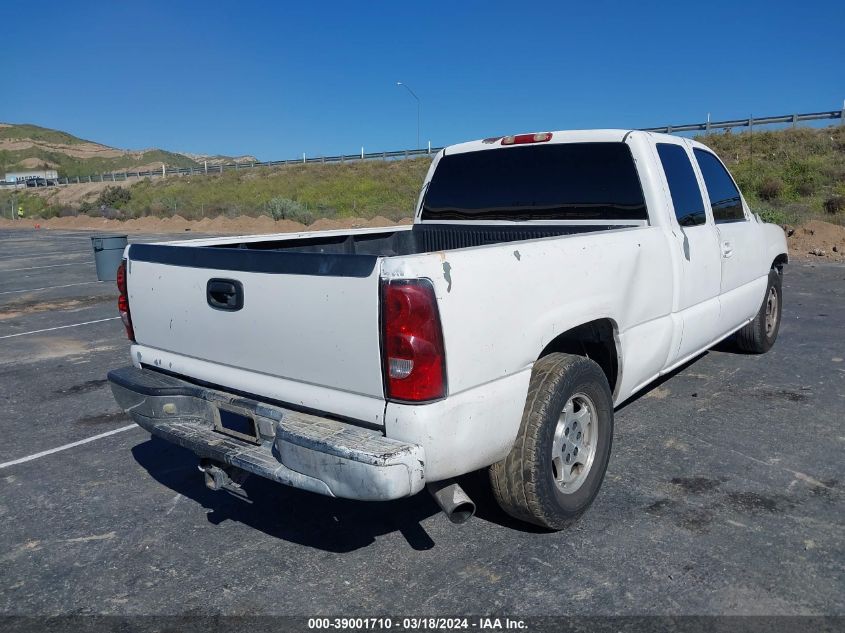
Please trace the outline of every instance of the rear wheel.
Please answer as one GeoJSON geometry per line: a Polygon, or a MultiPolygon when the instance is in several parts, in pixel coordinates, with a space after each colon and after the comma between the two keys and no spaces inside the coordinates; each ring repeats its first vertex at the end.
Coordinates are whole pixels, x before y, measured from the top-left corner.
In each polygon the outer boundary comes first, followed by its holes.
{"type": "Polygon", "coordinates": [[[535,362],[519,434],[509,456],[490,467],[490,478],[494,495],[502,509],[515,518],[551,529],[561,529],[581,515],[592,503],[602,483],[611,451],[613,424],[612,395],[606,378],[599,365],[586,358],[555,352],[535,362]]]}
{"type": "Polygon", "coordinates": [[[772,269],[769,274],[768,284],[763,302],[757,314],[752,321],[747,324],[737,332],[736,341],[740,350],[749,353],[761,354],[767,352],[773,345],[778,335],[781,318],[782,306],[782,292],[781,275],[777,269],[772,269]]]}

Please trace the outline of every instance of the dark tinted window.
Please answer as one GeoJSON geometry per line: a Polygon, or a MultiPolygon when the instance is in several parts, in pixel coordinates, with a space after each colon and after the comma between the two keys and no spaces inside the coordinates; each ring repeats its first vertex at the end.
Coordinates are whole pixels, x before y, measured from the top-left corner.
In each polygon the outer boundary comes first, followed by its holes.
{"type": "Polygon", "coordinates": [[[702,173],[711,203],[714,219],[718,223],[745,220],[740,194],[727,171],[718,159],[712,153],[695,148],[694,153],[702,173]]]}
{"type": "Polygon", "coordinates": [[[647,219],[644,197],[629,148],[624,143],[569,143],[492,149],[444,156],[439,163],[425,197],[422,213],[423,220],[542,220],[571,219],[578,220],[647,219]]]}
{"type": "Polygon", "coordinates": [[[677,220],[680,226],[686,227],[700,225],[706,222],[705,207],[697,179],[687,153],[682,146],[673,144],[659,143],[657,149],[662,166],[666,176],[677,220]]]}

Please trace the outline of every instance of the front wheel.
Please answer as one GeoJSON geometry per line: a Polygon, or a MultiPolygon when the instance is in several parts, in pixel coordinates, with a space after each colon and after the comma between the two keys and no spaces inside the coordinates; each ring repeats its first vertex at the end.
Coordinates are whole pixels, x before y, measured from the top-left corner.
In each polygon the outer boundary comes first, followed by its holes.
{"type": "Polygon", "coordinates": [[[606,376],[598,365],[587,358],[554,352],[538,360],[534,366],[520,430],[512,450],[506,458],[490,467],[490,478],[494,496],[503,510],[515,518],[551,529],[561,529],[581,515],[592,503],[602,483],[611,451],[613,427],[613,408],[612,397],[606,376]]]}
{"type": "Polygon", "coordinates": [[[746,353],[761,354],[767,352],[773,346],[778,335],[782,310],[782,292],[781,275],[777,269],[772,269],[769,274],[768,283],[764,300],[758,312],[752,321],[747,324],[737,332],[736,340],[739,348],[746,353]]]}

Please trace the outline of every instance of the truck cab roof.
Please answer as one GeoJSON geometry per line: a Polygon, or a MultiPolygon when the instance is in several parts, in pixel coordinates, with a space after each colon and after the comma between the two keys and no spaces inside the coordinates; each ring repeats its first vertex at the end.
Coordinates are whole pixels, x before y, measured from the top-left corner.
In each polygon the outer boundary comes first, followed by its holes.
{"type": "MultiPolygon", "coordinates": [[[[562,130],[543,132],[527,133],[530,134],[548,134],[552,136],[546,141],[540,141],[536,144],[590,143],[611,142],[623,142],[631,135],[647,135],[657,141],[666,140],[676,142],[680,137],[669,134],[629,129],[611,129],[562,130]]],[[[503,144],[502,140],[512,135],[502,135],[455,144],[445,147],[442,151],[444,155],[451,155],[482,150],[497,149],[504,149],[532,143],[516,144],[503,144]]],[[[696,147],[706,148],[706,146],[691,139],[685,139],[696,147]]]]}

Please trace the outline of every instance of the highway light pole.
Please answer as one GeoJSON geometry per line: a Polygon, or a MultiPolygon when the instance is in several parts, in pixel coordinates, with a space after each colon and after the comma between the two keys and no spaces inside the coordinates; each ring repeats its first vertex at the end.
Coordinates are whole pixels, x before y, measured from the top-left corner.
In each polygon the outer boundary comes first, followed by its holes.
{"type": "Polygon", "coordinates": [[[417,145],[416,149],[420,149],[420,99],[408,85],[400,81],[398,81],[395,85],[405,87],[417,102],[417,145]]]}

